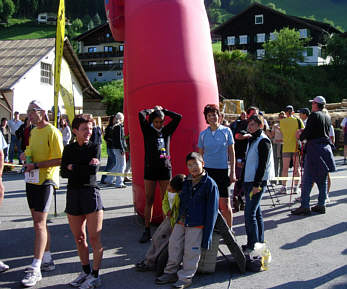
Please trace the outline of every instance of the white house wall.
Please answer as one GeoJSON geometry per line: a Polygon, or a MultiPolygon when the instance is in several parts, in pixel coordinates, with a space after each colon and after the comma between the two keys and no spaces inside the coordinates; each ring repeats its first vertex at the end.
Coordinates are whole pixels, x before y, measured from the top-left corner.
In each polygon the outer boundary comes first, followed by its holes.
{"type": "MultiPolygon", "coordinates": [[[[26,113],[28,105],[32,100],[40,100],[49,110],[53,107],[54,103],[54,59],[55,55],[53,48],[50,52],[37,63],[11,87],[14,93],[13,100],[13,111],[18,111],[22,114],[26,113]],[[42,83],[41,81],[41,62],[47,63],[52,65],[52,84],[42,83]]],[[[71,70],[73,82],[74,94],[75,107],[83,107],[83,98],[82,89],[75,76],[71,70]]],[[[60,96],[58,104],[62,113],[65,113],[65,109],[63,107],[63,102],[60,96]]]]}

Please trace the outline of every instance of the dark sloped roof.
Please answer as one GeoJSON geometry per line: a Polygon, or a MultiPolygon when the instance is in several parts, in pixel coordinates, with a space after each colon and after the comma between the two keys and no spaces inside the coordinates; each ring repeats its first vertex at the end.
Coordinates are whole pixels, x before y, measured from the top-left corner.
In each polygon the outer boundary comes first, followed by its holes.
{"type": "Polygon", "coordinates": [[[8,89],[34,65],[52,49],[54,48],[55,44],[55,38],[50,38],[48,39],[18,40],[0,41],[0,89],[8,89]]]}
{"type": "Polygon", "coordinates": [[[81,41],[87,37],[88,37],[93,34],[98,32],[103,29],[107,26],[109,26],[109,24],[107,22],[105,23],[95,27],[94,28],[87,31],[75,37],[74,40],[79,41],[81,41]]]}
{"type": "Polygon", "coordinates": [[[255,7],[258,7],[272,12],[273,13],[278,14],[282,16],[290,19],[302,24],[311,29],[321,31],[321,32],[326,31],[330,33],[341,33],[341,32],[329,24],[317,21],[299,17],[287,15],[282,13],[267,6],[265,6],[256,2],[255,2],[243,11],[233,17],[219,26],[212,30],[212,33],[217,35],[221,34],[221,32],[233,22],[244,15],[246,13],[251,9],[255,7]]]}
{"type": "MultiPolygon", "coordinates": [[[[55,49],[55,38],[49,38],[45,39],[13,40],[0,41],[0,90],[8,90],[26,73],[47,54],[53,49],[55,49]]],[[[91,96],[101,97],[100,95],[90,82],[70,43],[66,37],[64,44],[64,57],[68,63],[71,69],[74,73],[82,88],[83,92],[91,96]]]]}

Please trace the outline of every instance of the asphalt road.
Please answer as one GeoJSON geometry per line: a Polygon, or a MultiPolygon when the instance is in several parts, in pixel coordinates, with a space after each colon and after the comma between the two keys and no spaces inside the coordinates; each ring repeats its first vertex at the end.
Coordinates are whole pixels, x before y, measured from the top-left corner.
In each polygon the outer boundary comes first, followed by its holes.
{"type": "MultiPolygon", "coordinates": [[[[331,203],[327,205],[327,213],[323,215],[314,214],[309,217],[289,216],[289,196],[279,196],[279,202],[274,208],[267,192],[262,202],[265,224],[265,238],[270,246],[272,257],[272,262],[268,271],[241,275],[219,254],[218,261],[215,274],[196,275],[190,288],[207,288],[211,289],[228,288],[269,288],[273,289],[292,288],[347,288],[347,166],[342,166],[342,159],[337,157],[338,171],[332,176],[346,176],[346,178],[333,180],[330,196],[331,203]]],[[[102,196],[105,208],[105,216],[102,236],[104,248],[104,257],[101,273],[104,288],[134,289],[139,288],[170,288],[169,284],[159,286],[154,284],[155,275],[151,272],[141,273],[135,271],[134,264],[143,257],[149,245],[137,243],[142,231],[141,221],[134,212],[131,186],[125,189],[102,188],[102,196]]],[[[0,259],[10,265],[11,270],[0,274],[0,288],[21,288],[20,281],[23,276],[23,270],[32,262],[33,244],[33,234],[32,223],[25,196],[23,176],[15,173],[8,173],[3,178],[6,189],[5,199],[0,210],[0,259]]],[[[49,228],[52,234],[52,250],[56,265],[56,271],[43,274],[44,278],[35,288],[67,288],[67,283],[77,276],[81,269],[74,242],[64,213],[66,181],[62,181],[62,185],[57,195],[58,218],[53,216],[53,204],[49,220],[49,228]]],[[[240,244],[245,244],[245,234],[243,212],[237,212],[234,218],[234,229],[240,244]]],[[[315,204],[317,200],[317,186],[313,188],[311,204],[315,204]]],[[[227,247],[221,243],[220,249],[228,255],[227,247]]]]}

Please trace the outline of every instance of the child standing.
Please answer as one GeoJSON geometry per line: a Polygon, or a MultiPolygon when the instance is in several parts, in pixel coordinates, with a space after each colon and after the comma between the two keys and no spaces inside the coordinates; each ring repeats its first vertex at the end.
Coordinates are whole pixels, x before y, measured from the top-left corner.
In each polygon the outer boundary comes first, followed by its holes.
{"type": "Polygon", "coordinates": [[[179,205],[180,201],[179,194],[181,192],[184,179],[185,179],[185,175],[179,174],[171,179],[164,197],[162,204],[162,208],[163,212],[166,217],[161,224],[157,229],[155,233],[152,237],[152,242],[150,247],[147,252],[144,260],[136,264],[136,270],[144,272],[153,270],[158,256],[161,252],[167,245],[173,228],[177,220],[178,215],[179,211],[179,205]]]}
{"type": "Polygon", "coordinates": [[[169,240],[169,259],[163,275],[156,279],[157,284],[175,283],[172,288],[188,288],[192,283],[192,279],[197,270],[201,252],[201,248],[209,248],[211,243],[213,230],[218,212],[219,194],[217,185],[208,175],[204,170],[204,162],[202,157],[199,153],[194,152],[187,154],[186,161],[187,167],[190,174],[184,182],[180,196],[180,205],[178,218],[169,240]],[[178,271],[179,265],[183,259],[183,268],[178,271]]]}

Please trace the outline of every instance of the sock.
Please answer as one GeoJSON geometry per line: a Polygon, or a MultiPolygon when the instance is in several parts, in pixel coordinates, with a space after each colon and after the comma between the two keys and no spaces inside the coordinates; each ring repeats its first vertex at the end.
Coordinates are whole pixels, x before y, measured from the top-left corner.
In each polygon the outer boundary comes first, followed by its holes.
{"type": "Polygon", "coordinates": [[[87,274],[90,274],[91,271],[90,264],[86,264],[88,265],[82,265],[83,272],[87,274]]]}
{"type": "Polygon", "coordinates": [[[93,277],[98,278],[99,274],[99,270],[95,270],[93,269],[91,274],[92,274],[93,277]]]}
{"type": "Polygon", "coordinates": [[[35,270],[36,270],[40,271],[40,267],[41,267],[42,260],[38,259],[35,259],[34,257],[31,267],[35,270]]]}
{"type": "Polygon", "coordinates": [[[49,263],[52,259],[51,252],[49,251],[45,251],[43,257],[42,262],[45,263],[49,263]]]}

